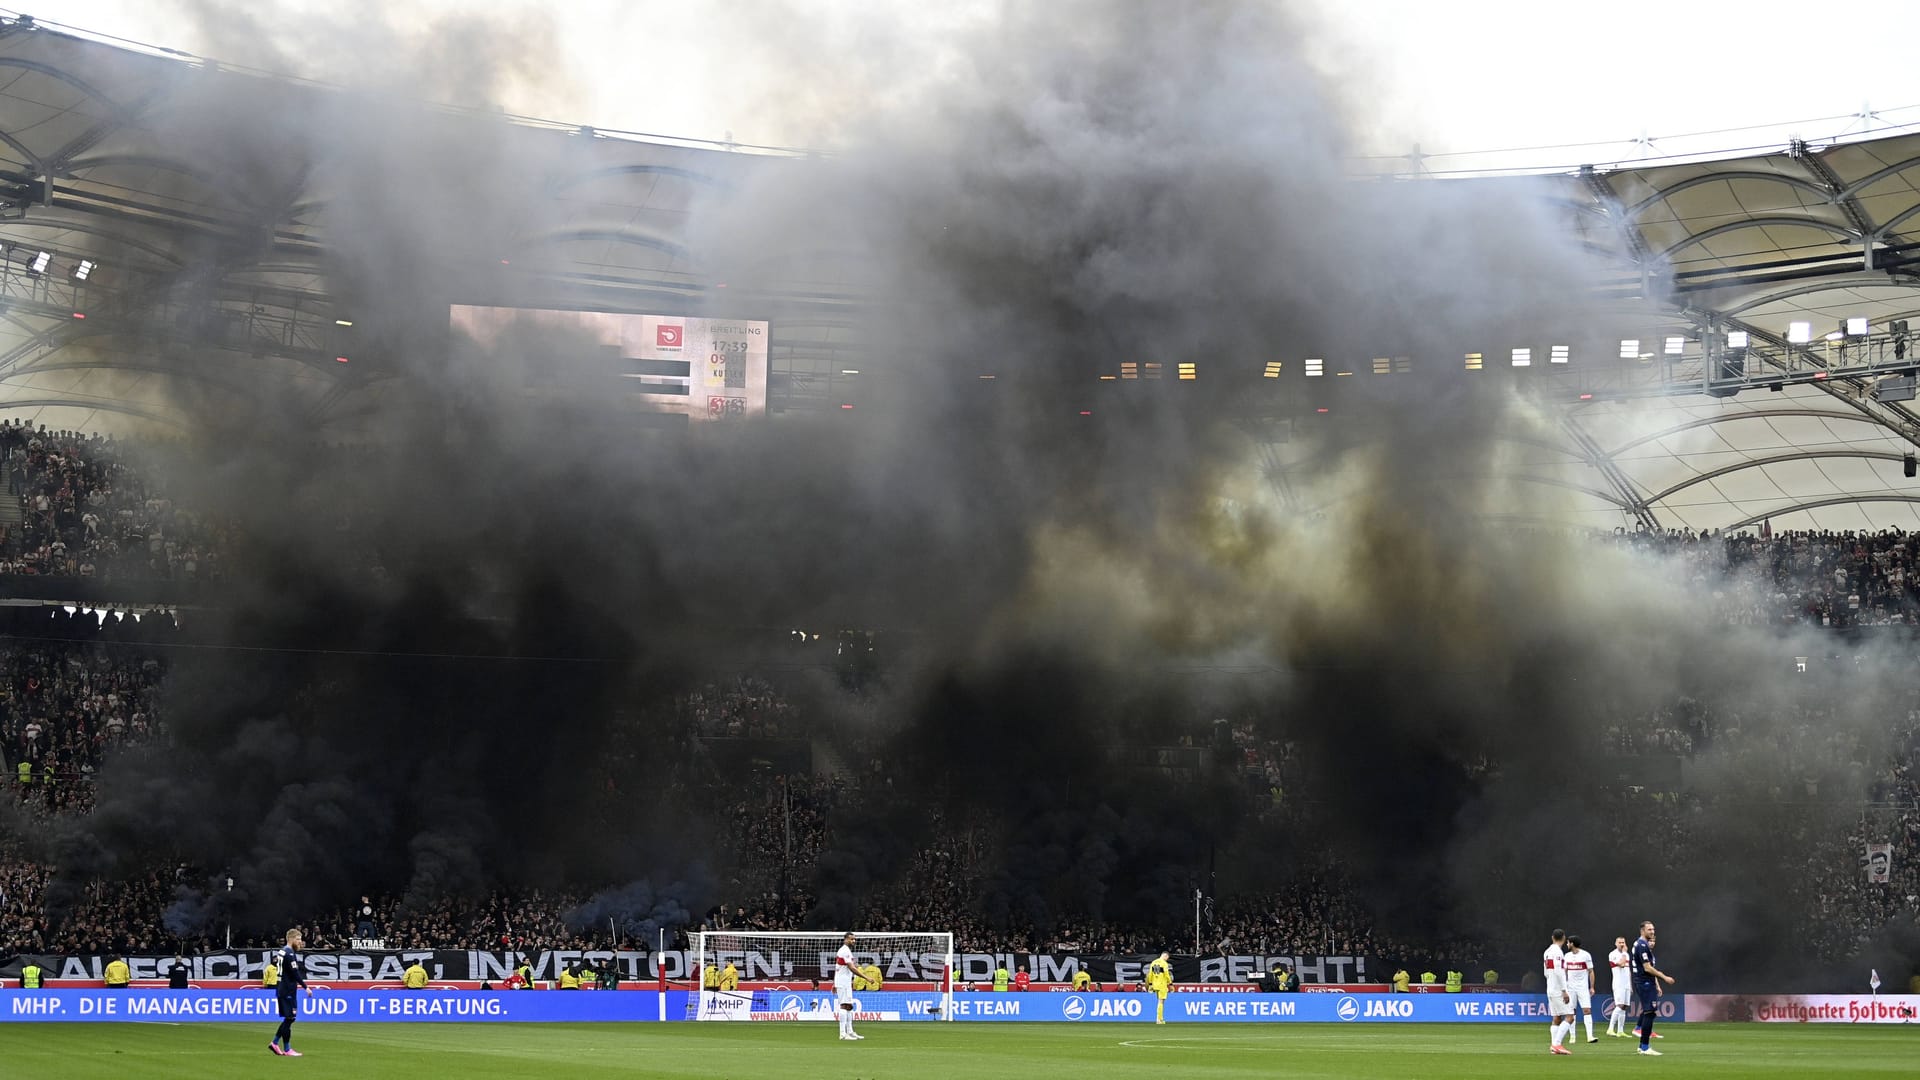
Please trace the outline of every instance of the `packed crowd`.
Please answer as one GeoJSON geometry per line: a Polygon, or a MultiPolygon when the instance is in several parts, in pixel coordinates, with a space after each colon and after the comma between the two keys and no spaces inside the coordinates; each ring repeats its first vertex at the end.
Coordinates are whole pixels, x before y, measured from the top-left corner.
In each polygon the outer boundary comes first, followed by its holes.
{"type": "Polygon", "coordinates": [[[19,797],[55,807],[83,810],[92,796],[92,775],[113,748],[165,737],[166,727],[157,699],[166,668],[162,659],[143,650],[107,643],[21,642],[0,650],[0,759],[6,779],[18,785],[19,797]]]}
{"type": "Polygon", "coordinates": [[[126,445],[106,436],[36,428],[17,421],[0,422],[0,459],[5,460],[10,494],[18,500],[21,521],[17,527],[0,526],[0,574],[81,578],[137,578],[192,581],[219,580],[226,575],[227,532],[176,503],[150,482],[156,472],[126,445]]]}
{"type": "Polygon", "coordinates": [[[1731,533],[1711,531],[1624,529],[1603,536],[1603,542],[1677,562],[1685,574],[1712,598],[1715,620],[1735,624],[1805,624],[1836,628],[1920,623],[1920,578],[1916,578],[1916,558],[1920,558],[1920,538],[1896,528],[1877,532],[1785,531],[1777,533],[1765,528],[1731,533]]]}
{"type": "Polygon", "coordinates": [[[725,681],[711,682],[678,698],[675,706],[698,735],[706,737],[755,738],[772,738],[800,734],[799,709],[764,679],[750,675],[741,675],[725,681]]]}

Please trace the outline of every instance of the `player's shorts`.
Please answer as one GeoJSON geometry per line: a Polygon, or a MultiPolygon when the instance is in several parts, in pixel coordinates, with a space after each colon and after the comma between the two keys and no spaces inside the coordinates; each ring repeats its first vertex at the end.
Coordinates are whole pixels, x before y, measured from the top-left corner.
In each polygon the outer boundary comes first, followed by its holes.
{"type": "Polygon", "coordinates": [[[1550,1016],[1556,1017],[1573,1015],[1575,997],[1573,1001],[1563,1000],[1563,993],[1555,991],[1547,994],[1550,1016]]]}
{"type": "Polygon", "coordinates": [[[279,1016],[283,1019],[291,1020],[297,1018],[298,1012],[298,996],[296,992],[280,992],[276,993],[279,1016]]]}
{"type": "Polygon", "coordinates": [[[1612,995],[1616,1004],[1620,1007],[1631,1010],[1633,1005],[1633,991],[1630,984],[1617,984],[1613,987],[1612,995]]]}
{"type": "Polygon", "coordinates": [[[1634,985],[1634,996],[1637,1011],[1644,1012],[1656,1009],[1659,995],[1657,987],[1650,983],[1634,985]]]}
{"type": "Polygon", "coordinates": [[[844,1005],[853,1003],[853,990],[850,984],[844,986],[836,984],[834,990],[836,1004],[844,1005]]]}
{"type": "Polygon", "coordinates": [[[1583,987],[1571,989],[1572,1005],[1590,1012],[1592,1008],[1591,992],[1583,987]]]}

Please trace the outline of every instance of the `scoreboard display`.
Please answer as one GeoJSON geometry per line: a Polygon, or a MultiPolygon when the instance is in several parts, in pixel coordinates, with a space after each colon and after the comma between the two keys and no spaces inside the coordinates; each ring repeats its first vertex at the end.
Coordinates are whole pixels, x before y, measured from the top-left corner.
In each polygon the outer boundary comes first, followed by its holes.
{"type": "Polygon", "coordinates": [[[561,354],[581,353],[585,364],[606,361],[605,374],[619,382],[606,384],[609,393],[632,394],[640,406],[656,412],[678,413],[700,422],[739,420],[766,412],[768,374],[768,325],[766,321],[672,315],[453,305],[450,316],[451,327],[484,347],[494,347],[510,335],[552,342],[561,354]]]}

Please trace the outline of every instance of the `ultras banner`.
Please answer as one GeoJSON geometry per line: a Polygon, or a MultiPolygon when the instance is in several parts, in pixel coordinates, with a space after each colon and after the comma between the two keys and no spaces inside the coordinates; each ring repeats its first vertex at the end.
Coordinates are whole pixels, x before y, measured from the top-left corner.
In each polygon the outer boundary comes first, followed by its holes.
{"type": "MultiPolygon", "coordinates": [[[[407,966],[420,959],[432,980],[501,982],[525,959],[536,981],[553,979],[569,965],[580,961],[601,972],[614,971],[622,981],[687,980],[697,977],[690,952],[679,949],[664,952],[551,950],[525,953],[425,950],[381,952],[307,952],[308,977],[318,981],[398,981],[407,966]]],[[[1270,955],[1173,956],[1175,982],[1245,986],[1250,977],[1284,961],[1306,984],[1350,984],[1382,980],[1365,956],[1270,955]]],[[[1101,985],[1140,983],[1151,954],[957,954],[955,979],[964,983],[991,983],[996,969],[1026,970],[1035,983],[1069,982],[1076,971],[1085,970],[1101,985]]],[[[710,963],[735,965],[743,982],[792,982],[800,984],[831,977],[832,952],[797,945],[794,949],[709,953],[710,963]]],[[[257,980],[273,952],[261,950],[207,953],[184,958],[191,980],[257,980]]],[[[28,960],[36,961],[50,979],[100,980],[109,956],[20,955],[0,967],[0,978],[13,981],[28,960]]],[[[936,954],[855,952],[858,962],[877,964],[888,982],[937,981],[946,958],[936,954]]],[[[170,955],[127,956],[134,981],[165,979],[175,961],[170,955]]]]}

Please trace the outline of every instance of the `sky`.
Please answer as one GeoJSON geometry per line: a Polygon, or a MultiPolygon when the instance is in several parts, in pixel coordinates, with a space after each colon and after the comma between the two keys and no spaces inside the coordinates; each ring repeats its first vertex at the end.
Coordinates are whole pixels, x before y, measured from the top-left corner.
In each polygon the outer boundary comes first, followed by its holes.
{"type": "MultiPolygon", "coordinates": [[[[1524,0],[1460,0],[1447,4],[1401,0],[1301,0],[1306,15],[1319,26],[1316,56],[1358,101],[1355,121],[1362,154],[1397,156],[1419,145],[1428,171],[1468,171],[1613,162],[1769,146],[1797,136],[1816,141],[1865,126],[1920,125],[1920,90],[1901,64],[1877,59],[1867,40],[1848,48],[1847,33],[1888,41],[1912,40],[1920,29],[1920,5],[1898,1],[1849,4],[1844,25],[1820,28],[1806,3],[1619,0],[1602,8],[1524,0]],[[1866,123],[1854,118],[1867,107],[1881,116],[1866,123]]],[[[829,135],[765,104],[772,89],[756,83],[752,69],[777,67],[821,83],[856,69],[866,89],[913,78],[912,61],[889,73],[887,59],[939,41],[943,26],[981,10],[977,0],[706,0],[413,0],[359,9],[340,0],[275,0],[246,6],[260,23],[296,34],[313,18],[374,16],[413,30],[448,12],[486,13],[524,31],[548,19],[559,72],[503,104],[513,112],[614,130],[781,145],[816,145],[829,135]]],[[[17,8],[79,28],[229,61],[173,0],[62,0],[56,10],[17,8]]]]}

